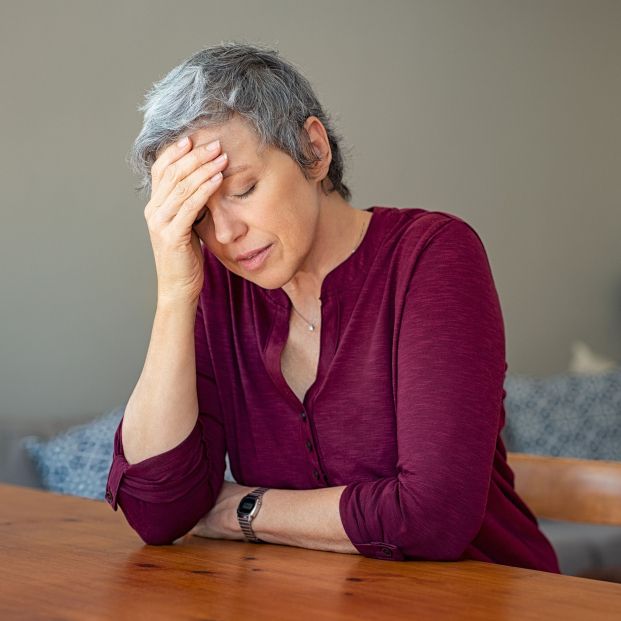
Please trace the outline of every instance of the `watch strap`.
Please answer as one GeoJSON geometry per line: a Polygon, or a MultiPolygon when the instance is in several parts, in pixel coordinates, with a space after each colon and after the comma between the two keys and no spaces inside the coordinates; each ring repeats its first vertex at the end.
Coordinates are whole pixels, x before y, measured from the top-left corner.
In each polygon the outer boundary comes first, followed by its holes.
{"type": "Polygon", "coordinates": [[[266,543],[257,537],[256,536],[252,528],[251,523],[258,513],[262,502],[262,495],[271,488],[260,487],[245,495],[240,504],[245,498],[249,497],[256,498],[256,505],[255,510],[252,516],[240,514],[238,510],[237,516],[239,524],[245,537],[249,542],[258,543],[266,543]]]}

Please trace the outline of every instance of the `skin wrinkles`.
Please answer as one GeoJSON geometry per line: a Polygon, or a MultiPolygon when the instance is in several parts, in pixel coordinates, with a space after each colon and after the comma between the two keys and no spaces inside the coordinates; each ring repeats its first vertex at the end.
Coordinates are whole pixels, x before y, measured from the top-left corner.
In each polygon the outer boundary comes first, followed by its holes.
{"type": "Polygon", "coordinates": [[[248,170],[249,166],[245,164],[244,164],[234,167],[227,167],[223,172],[223,177],[225,178],[236,174],[243,171],[248,170]]]}

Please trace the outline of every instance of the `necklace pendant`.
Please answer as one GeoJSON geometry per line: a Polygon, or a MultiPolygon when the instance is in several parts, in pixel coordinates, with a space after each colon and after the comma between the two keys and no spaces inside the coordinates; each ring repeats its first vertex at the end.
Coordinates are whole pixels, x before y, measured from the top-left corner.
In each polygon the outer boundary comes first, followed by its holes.
{"type": "Polygon", "coordinates": [[[311,324],[310,323],[308,327],[309,331],[313,331],[315,330],[315,326],[311,324]]]}

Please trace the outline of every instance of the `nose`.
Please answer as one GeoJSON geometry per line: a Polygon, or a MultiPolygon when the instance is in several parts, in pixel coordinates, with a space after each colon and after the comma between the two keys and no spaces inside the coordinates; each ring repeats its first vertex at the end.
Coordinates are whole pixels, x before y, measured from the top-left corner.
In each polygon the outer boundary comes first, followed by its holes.
{"type": "Polygon", "coordinates": [[[219,244],[225,245],[234,242],[245,231],[243,222],[233,214],[220,207],[215,207],[212,212],[212,216],[214,227],[214,235],[219,244]]]}

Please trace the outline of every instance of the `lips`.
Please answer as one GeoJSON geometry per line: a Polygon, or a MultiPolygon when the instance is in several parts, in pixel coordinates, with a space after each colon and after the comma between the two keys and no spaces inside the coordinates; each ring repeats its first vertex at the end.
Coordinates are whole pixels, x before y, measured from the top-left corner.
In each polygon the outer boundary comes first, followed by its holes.
{"type": "MultiPolygon", "coordinates": [[[[274,244],[271,244],[258,252],[254,251],[255,255],[250,258],[239,261],[238,263],[246,272],[254,272],[263,268],[271,255],[274,244]]],[[[250,252],[245,254],[251,254],[250,252]]]]}
{"type": "Polygon", "coordinates": [[[240,261],[250,259],[258,254],[267,248],[270,244],[266,245],[266,246],[238,255],[235,260],[240,261]]]}

